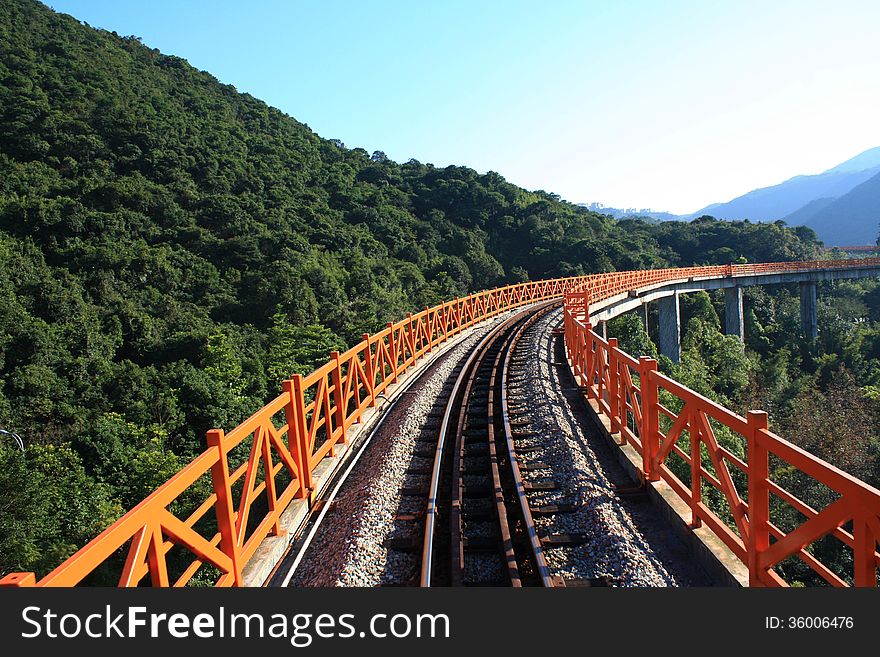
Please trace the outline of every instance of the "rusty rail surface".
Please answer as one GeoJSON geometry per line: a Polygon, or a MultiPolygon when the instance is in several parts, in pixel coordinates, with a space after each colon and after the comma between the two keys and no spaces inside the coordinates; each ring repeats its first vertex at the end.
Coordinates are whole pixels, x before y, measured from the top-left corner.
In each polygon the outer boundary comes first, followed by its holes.
{"type": "Polygon", "coordinates": [[[456,377],[445,406],[434,452],[424,518],[419,586],[461,586],[470,584],[506,586],[556,585],[546,565],[539,536],[535,528],[518,465],[507,407],[505,390],[511,353],[525,329],[559,304],[558,300],[535,305],[511,316],[491,329],[473,350],[456,377]],[[498,579],[469,581],[466,555],[476,552],[498,559],[498,579]],[[491,523],[496,533],[492,535],[468,533],[466,518],[491,523]],[[468,475],[484,475],[492,480],[484,490],[468,490],[465,480],[468,475]],[[477,518],[466,510],[467,500],[481,499],[492,510],[477,518]],[[481,466],[474,466],[472,461],[481,461],[481,466]]]}
{"type": "Polygon", "coordinates": [[[717,476],[698,467],[695,480],[719,484],[729,497],[737,531],[731,530],[679,481],[676,490],[693,505],[696,520],[714,528],[741,558],[748,560],[756,583],[782,583],[771,568],[790,553],[799,555],[829,582],[842,584],[804,549],[810,538],[829,531],[855,549],[855,584],[864,585],[876,583],[876,541],[880,534],[878,491],[806,453],[766,430],[765,416],[753,412],[747,421],[655,372],[638,379],[647,383],[644,393],[632,382],[632,373],[648,366],[603,342],[589,327],[586,312],[589,303],[650,285],[679,280],[880,266],[880,257],[867,259],[714,266],[620,272],[529,282],[483,291],[412,314],[372,336],[365,334],[361,342],[344,353],[331,353],[329,362],[307,376],[296,375],[282,383],[282,393],[229,433],[217,428],[207,432],[207,449],[130,511],[39,581],[33,573],[11,573],[0,579],[0,586],[73,586],[111,579],[120,586],[183,586],[207,581],[220,586],[242,585],[242,570],[264,538],[281,534],[280,515],[294,499],[308,498],[314,491],[313,473],[317,465],[347,441],[349,429],[376,403],[376,398],[431,350],[475,324],[513,308],[578,292],[579,296],[567,296],[566,340],[572,361],[617,425],[623,425],[621,409],[638,416],[638,431],[625,431],[626,440],[640,447],[642,436],[649,436],[645,470],[649,477],[676,481],[664,464],[669,450],[679,450],[676,434],[661,433],[657,392],[661,387],[689,404],[679,425],[700,438],[691,442],[713,445],[709,416],[748,436],[750,461],[734,461],[720,448],[711,452],[720,469],[717,476]],[[815,511],[762,475],[771,452],[840,493],[841,498],[825,510],[815,511]],[[765,500],[771,493],[786,500],[810,519],[795,532],[785,533],[768,521],[765,503],[749,506],[733,490],[723,464],[729,462],[749,473],[749,500],[765,500]],[[186,498],[211,490],[196,503],[186,498]],[[608,394],[613,371],[615,389],[621,393],[608,394]],[[840,527],[854,518],[852,533],[840,527]]]}

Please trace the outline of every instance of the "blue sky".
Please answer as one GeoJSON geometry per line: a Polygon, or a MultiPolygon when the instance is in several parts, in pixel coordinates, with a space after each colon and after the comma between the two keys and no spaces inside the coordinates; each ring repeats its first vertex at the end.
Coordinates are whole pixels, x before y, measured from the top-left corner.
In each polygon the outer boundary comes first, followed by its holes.
{"type": "Polygon", "coordinates": [[[699,2],[678,0],[635,1],[401,0],[48,0],[46,4],[99,28],[140,36],[147,45],[178,56],[301,120],[321,135],[404,161],[413,158],[440,166],[459,163],[482,171],[495,170],[517,185],[555,192],[567,200],[686,213],[798,174],[819,172],[880,143],[880,70],[876,51],[880,6],[876,0],[699,2]]]}

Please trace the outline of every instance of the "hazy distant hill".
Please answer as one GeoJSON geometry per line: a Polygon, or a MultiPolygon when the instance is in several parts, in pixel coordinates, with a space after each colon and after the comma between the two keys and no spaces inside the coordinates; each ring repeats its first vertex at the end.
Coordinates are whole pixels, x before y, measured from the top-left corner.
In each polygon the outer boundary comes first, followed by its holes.
{"type": "Polygon", "coordinates": [[[864,152],[832,168],[824,173],[856,172],[871,169],[880,166],[880,147],[875,147],[864,152]]]}
{"type": "Polygon", "coordinates": [[[878,223],[880,223],[880,172],[839,198],[817,200],[784,218],[791,225],[803,224],[814,229],[822,241],[832,246],[875,244],[878,234],[878,223]]]}
{"type": "Polygon", "coordinates": [[[636,218],[654,221],[671,221],[680,220],[684,217],[667,212],[650,210],[652,209],[620,208],[609,207],[599,203],[594,202],[592,203],[579,203],[578,206],[600,214],[608,215],[617,219],[623,219],[636,218]]]}
{"type": "Polygon", "coordinates": [[[783,218],[789,225],[806,225],[815,217],[830,205],[834,203],[837,199],[833,198],[822,198],[811,201],[801,208],[783,218]]]}
{"type": "MultiPolygon", "coordinates": [[[[880,147],[875,147],[820,174],[796,176],[780,184],[755,190],[725,203],[713,204],[687,217],[691,218],[705,214],[724,219],[750,219],[754,221],[771,221],[790,216],[817,200],[839,198],[874,176],[880,173],[880,147]]],[[[805,214],[811,215],[812,210],[805,214]]]]}

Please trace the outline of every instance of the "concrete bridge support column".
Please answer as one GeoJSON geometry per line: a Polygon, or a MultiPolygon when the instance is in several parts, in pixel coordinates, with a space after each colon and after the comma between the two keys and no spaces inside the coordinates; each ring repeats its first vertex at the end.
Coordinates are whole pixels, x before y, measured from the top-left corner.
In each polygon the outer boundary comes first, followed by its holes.
{"type": "Polygon", "coordinates": [[[724,288],[725,304],[725,335],[734,335],[744,341],[743,289],[737,285],[736,287],[724,288]]]}
{"type": "Polygon", "coordinates": [[[817,338],[818,334],[817,305],[817,287],[815,282],[800,282],[800,295],[801,325],[804,335],[810,340],[817,338]]]}
{"type": "Polygon", "coordinates": [[[680,337],[680,317],[679,294],[676,290],[671,296],[663,297],[658,300],[659,320],[659,345],[660,353],[670,358],[673,362],[678,363],[681,357],[680,337]]]}

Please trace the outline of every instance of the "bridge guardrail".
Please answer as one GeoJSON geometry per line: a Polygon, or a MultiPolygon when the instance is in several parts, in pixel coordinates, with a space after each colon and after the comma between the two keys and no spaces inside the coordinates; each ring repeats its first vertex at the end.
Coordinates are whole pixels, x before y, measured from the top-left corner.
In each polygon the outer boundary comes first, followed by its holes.
{"type": "MultiPolygon", "coordinates": [[[[658,372],[656,360],[644,357],[637,360],[619,349],[615,338],[605,339],[594,331],[589,321],[589,293],[579,292],[565,294],[565,338],[567,355],[577,381],[609,419],[611,432],[641,455],[641,476],[648,482],[663,480],[691,508],[691,527],[707,526],[748,568],[751,586],[788,586],[774,567],[789,557],[799,558],[820,578],[832,586],[876,586],[880,535],[880,491],[770,432],[764,411],[750,411],[746,419],[658,372]],[[814,509],[774,479],[774,472],[788,473],[793,469],[833,497],[823,509],[814,509]],[[808,549],[812,543],[829,535],[851,550],[852,572],[845,574],[835,571],[808,549]],[[711,490],[715,501],[714,510],[704,500],[711,490]],[[784,518],[792,526],[786,531],[775,518],[784,518]],[[718,438],[719,432],[727,433],[727,447],[718,438]]],[[[821,262],[735,266],[731,275],[740,276],[775,272],[833,268],[847,261],[821,262]]],[[[878,266],[880,260],[872,259],[857,266],[878,266]]]]}
{"type": "MultiPolygon", "coordinates": [[[[119,586],[138,586],[147,579],[154,586],[186,586],[201,570],[217,586],[241,585],[242,569],[265,537],[280,534],[279,516],[295,498],[307,498],[313,491],[312,473],[319,463],[347,440],[348,431],[385,390],[429,351],[475,324],[507,310],[544,299],[566,297],[566,343],[578,376],[591,380],[590,388],[626,439],[647,456],[644,473],[670,477],[653,449],[644,450],[640,436],[650,436],[649,445],[660,435],[659,404],[650,400],[642,412],[641,390],[631,376],[665,389],[683,391],[693,405],[693,393],[659,374],[645,374],[646,361],[633,359],[588,329],[588,303],[645,286],[692,277],[708,278],[759,273],[880,265],[880,258],[854,260],[714,266],[620,272],[529,282],[483,291],[409,315],[341,354],[334,352],[329,362],[307,376],[295,375],[282,384],[282,393],[227,434],[221,428],[207,431],[207,449],[130,511],[39,581],[32,573],[11,573],[0,579],[0,586],[75,586],[105,572],[113,563],[122,564],[118,572],[109,573],[119,586]],[[175,552],[177,571],[169,570],[169,553],[175,552]],[[626,417],[636,416],[638,429],[630,429],[626,417]],[[615,389],[627,394],[607,394],[613,377],[615,389]]],[[[835,507],[835,515],[812,512],[817,518],[807,529],[819,529],[854,508],[852,500],[873,499],[877,491],[822,462],[806,459],[794,446],[763,429],[752,437],[757,447],[796,461],[844,489],[846,502],[835,507]]],[[[879,537],[877,514],[872,510],[851,535],[837,527],[834,535],[858,547],[879,537]]],[[[786,533],[773,547],[755,552],[764,574],[757,581],[773,581],[772,566],[792,541],[786,533]]],[[[867,567],[864,557],[857,565],[857,583],[866,582],[876,569],[876,555],[867,567]]],[[[697,520],[722,528],[696,496],[697,520]]],[[[738,555],[749,548],[734,532],[726,538],[738,555]]],[[[769,480],[755,494],[786,494],[769,480]]],[[[701,468],[697,479],[729,486],[701,468]]],[[[739,417],[724,408],[712,407],[721,418],[739,417]]],[[[737,520],[745,516],[741,502],[732,500],[737,520]]],[[[807,515],[812,511],[796,499],[791,502],[807,515]]],[[[781,536],[781,530],[766,522],[768,533],[781,536]]],[[[716,457],[730,460],[728,454],[716,449],[716,457]]]]}

